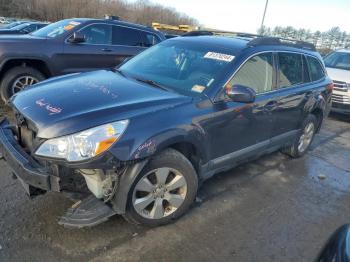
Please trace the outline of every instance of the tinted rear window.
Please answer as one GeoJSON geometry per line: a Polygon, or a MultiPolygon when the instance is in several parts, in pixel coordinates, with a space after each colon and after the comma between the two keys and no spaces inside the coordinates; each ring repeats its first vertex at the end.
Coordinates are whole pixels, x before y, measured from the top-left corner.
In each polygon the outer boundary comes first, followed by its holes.
{"type": "Polygon", "coordinates": [[[320,63],[316,58],[312,57],[307,57],[308,62],[309,66],[309,71],[311,76],[311,80],[314,81],[320,80],[321,79],[325,77],[325,74],[323,68],[320,63]]]}
{"type": "Polygon", "coordinates": [[[113,26],[113,45],[117,45],[136,46],[142,46],[141,38],[140,37],[139,30],[132,29],[130,28],[117,26],[113,26]]]}
{"type": "Polygon", "coordinates": [[[279,87],[283,88],[303,83],[303,71],[302,56],[301,54],[291,53],[280,53],[278,54],[279,66],[279,87]]]}

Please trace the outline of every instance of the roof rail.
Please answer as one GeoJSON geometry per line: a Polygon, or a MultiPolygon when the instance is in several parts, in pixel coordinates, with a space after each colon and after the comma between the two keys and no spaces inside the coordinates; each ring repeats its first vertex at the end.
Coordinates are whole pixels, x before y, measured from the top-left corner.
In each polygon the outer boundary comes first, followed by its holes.
{"type": "Polygon", "coordinates": [[[260,37],[260,35],[252,34],[248,33],[236,32],[227,31],[213,30],[207,29],[209,30],[195,30],[181,35],[184,36],[195,36],[212,35],[231,36],[236,37],[240,37],[253,38],[260,37]]]}
{"type": "Polygon", "coordinates": [[[107,14],[105,14],[104,19],[109,20],[120,20],[120,17],[118,16],[107,14]]]}
{"type": "Polygon", "coordinates": [[[293,47],[310,50],[312,51],[316,51],[314,44],[302,41],[290,39],[286,39],[277,37],[259,37],[254,39],[253,39],[246,45],[250,46],[267,45],[280,45],[293,47]]]}

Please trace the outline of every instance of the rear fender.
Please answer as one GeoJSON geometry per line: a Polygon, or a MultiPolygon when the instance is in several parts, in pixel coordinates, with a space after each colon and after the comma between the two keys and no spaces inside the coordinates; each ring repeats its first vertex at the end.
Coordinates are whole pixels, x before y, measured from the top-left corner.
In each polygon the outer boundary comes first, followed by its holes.
{"type": "Polygon", "coordinates": [[[324,98],[321,94],[316,95],[318,96],[312,96],[305,104],[303,112],[304,115],[303,120],[300,124],[300,128],[303,123],[305,118],[310,114],[316,111],[316,110],[320,110],[322,113],[322,117],[318,127],[318,131],[321,126],[323,119],[323,118],[327,116],[327,114],[325,114],[326,110],[327,104],[324,98]]]}

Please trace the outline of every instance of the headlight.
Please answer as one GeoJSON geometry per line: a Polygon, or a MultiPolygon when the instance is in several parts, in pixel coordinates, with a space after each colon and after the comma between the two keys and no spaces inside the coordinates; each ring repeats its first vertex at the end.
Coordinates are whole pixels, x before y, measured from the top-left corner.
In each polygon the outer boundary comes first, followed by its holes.
{"type": "Polygon", "coordinates": [[[71,162],[85,160],[101,154],[110,148],[121,136],[127,127],[129,120],[123,120],[89,129],[78,133],[62,137],[47,140],[38,149],[35,154],[41,156],[56,158],[65,159],[71,162]]]}

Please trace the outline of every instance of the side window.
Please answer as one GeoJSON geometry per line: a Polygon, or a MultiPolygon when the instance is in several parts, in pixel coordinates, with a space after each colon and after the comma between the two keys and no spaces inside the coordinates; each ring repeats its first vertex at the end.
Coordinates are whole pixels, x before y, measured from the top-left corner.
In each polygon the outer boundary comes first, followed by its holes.
{"type": "Polygon", "coordinates": [[[142,46],[142,43],[140,37],[139,30],[124,27],[118,26],[113,26],[113,42],[112,40],[113,45],[117,45],[134,46],[142,46]]]}
{"type": "Polygon", "coordinates": [[[28,33],[29,33],[35,30],[36,25],[32,24],[34,25],[30,25],[22,29],[21,32],[28,33]]]}
{"type": "Polygon", "coordinates": [[[149,33],[141,31],[140,30],[140,34],[142,42],[142,46],[146,47],[150,47],[160,42],[160,40],[156,35],[149,33]]]}
{"type": "Polygon", "coordinates": [[[307,57],[308,62],[309,66],[309,69],[312,81],[316,81],[321,79],[325,77],[325,74],[323,68],[320,63],[316,58],[312,57],[307,57]]]}
{"type": "Polygon", "coordinates": [[[93,44],[110,45],[111,43],[111,26],[106,24],[95,24],[84,28],[80,31],[85,37],[85,43],[89,44],[93,44]]]}
{"type": "Polygon", "coordinates": [[[307,83],[311,82],[308,66],[308,65],[305,55],[302,56],[303,70],[303,83],[307,83]]]}
{"type": "Polygon", "coordinates": [[[282,53],[278,53],[279,69],[279,87],[283,88],[303,83],[303,71],[302,56],[301,54],[291,53],[286,53],[280,52],[282,53]]]}
{"type": "Polygon", "coordinates": [[[241,85],[249,87],[255,90],[257,94],[267,92],[273,90],[273,73],[274,69],[273,62],[273,57],[272,53],[265,53],[253,57],[248,60],[233,77],[230,82],[230,86],[241,85]]]}

